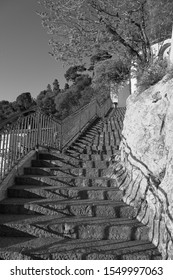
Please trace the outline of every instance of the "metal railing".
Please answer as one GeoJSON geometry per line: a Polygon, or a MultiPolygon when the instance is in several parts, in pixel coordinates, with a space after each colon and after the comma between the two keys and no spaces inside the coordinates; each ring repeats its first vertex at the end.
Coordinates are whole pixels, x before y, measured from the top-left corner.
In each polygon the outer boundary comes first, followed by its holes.
{"type": "Polygon", "coordinates": [[[4,122],[0,124],[0,183],[16,164],[27,154],[31,151],[39,147],[43,147],[54,148],[61,151],[73,138],[80,134],[83,129],[94,119],[97,117],[104,117],[109,110],[112,104],[110,98],[109,98],[100,106],[96,99],[93,99],[90,103],[78,110],[74,113],[66,118],[62,121],[56,120],[53,116],[49,116],[44,113],[36,107],[32,109],[19,114],[16,114],[11,118],[4,122]]]}

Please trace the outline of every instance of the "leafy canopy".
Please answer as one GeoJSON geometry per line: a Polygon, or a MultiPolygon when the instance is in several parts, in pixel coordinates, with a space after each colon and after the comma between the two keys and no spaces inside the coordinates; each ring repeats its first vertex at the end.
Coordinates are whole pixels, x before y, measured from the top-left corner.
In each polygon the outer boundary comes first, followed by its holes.
{"type": "Polygon", "coordinates": [[[152,59],[151,50],[151,44],[156,41],[166,39],[171,33],[171,27],[173,20],[173,0],[95,0],[45,0],[39,2],[43,8],[43,12],[37,12],[41,17],[43,26],[51,36],[49,43],[52,48],[51,55],[65,63],[77,64],[83,61],[84,57],[91,56],[96,49],[106,49],[113,55],[117,54],[124,59],[135,57],[141,63],[147,64],[152,59]]]}

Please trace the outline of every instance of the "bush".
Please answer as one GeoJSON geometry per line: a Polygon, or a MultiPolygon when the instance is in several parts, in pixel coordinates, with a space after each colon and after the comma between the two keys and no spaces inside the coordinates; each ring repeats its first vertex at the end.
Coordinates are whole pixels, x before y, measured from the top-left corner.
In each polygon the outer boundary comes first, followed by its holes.
{"type": "Polygon", "coordinates": [[[173,66],[172,66],[168,69],[167,74],[167,79],[164,81],[166,82],[171,79],[173,78],[173,66]]]}
{"type": "Polygon", "coordinates": [[[167,72],[167,61],[165,60],[158,60],[155,62],[150,64],[146,67],[143,69],[141,69],[139,70],[137,75],[138,85],[139,92],[141,92],[160,81],[166,74],[167,72]]]}
{"type": "Polygon", "coordinates": [[[63,119],[73,113],[80,108],[89,103],[94,95],[94,90],[89,86],[86,87],[82,90],[75,85],[73,85],[67,90],[63,93],[59,94],[57,98],[55,98],[56,108],[56,117],[60,119],[63,119]]]}

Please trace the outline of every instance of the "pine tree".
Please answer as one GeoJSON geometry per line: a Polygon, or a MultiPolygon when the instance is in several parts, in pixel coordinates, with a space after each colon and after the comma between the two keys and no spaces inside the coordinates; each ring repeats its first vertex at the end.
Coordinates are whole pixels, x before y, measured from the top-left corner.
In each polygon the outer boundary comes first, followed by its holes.
{"type": "Polygon", "coordinates": [[[53,93],[56,95],[60,93],[60,87],[59,83],[57,79],[55,79],[53,83],[53,93]]]}

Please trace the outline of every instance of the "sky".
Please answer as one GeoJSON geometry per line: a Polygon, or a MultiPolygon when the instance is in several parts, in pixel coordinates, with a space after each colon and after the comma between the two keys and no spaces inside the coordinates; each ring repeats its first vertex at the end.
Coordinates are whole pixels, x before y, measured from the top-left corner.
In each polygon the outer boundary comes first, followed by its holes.
{"type": "Polygon", "coordinates": [[[34,12],[40,10],[41,10],[36,0],[0,0],[0,101],[3,100],[14,101],[18,95],[24,92],[30,92],[34,99],[42,90],[46,89],[48,84],[52,84],[55,78],[57,78],[60,84],[60,88],[63,88],[65,81],[64,74],[68,67],[64,69],[61,62],[58,62],[47,53],[52,49],[48,46],[49,37],[41,25],[41,18],[34,12]]]}

